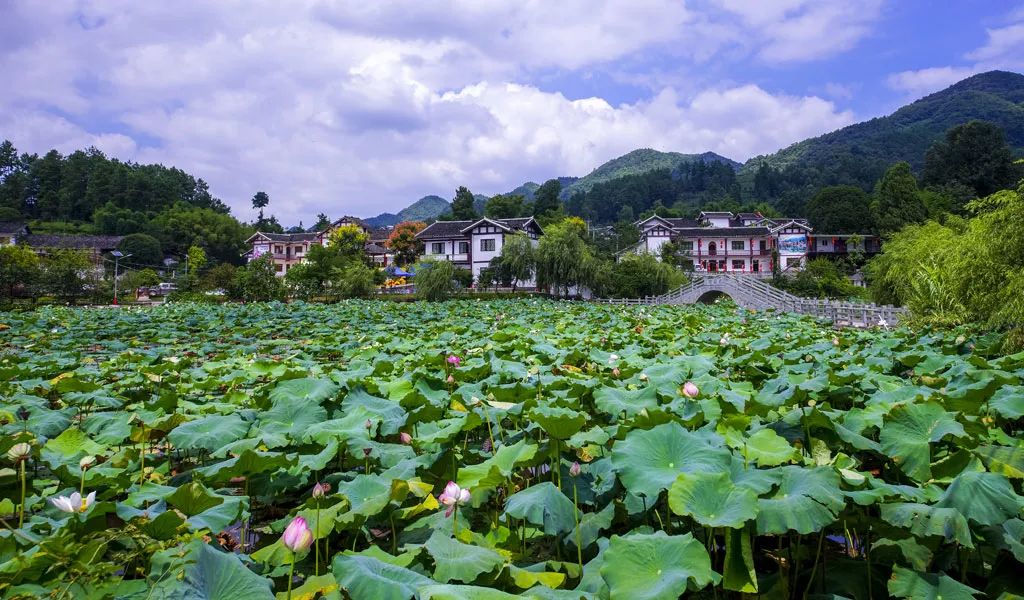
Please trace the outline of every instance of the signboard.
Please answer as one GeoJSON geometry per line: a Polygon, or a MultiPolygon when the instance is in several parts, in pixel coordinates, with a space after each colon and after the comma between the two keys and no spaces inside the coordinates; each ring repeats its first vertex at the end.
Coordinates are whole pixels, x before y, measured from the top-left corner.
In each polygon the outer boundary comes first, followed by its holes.
{"type": "Polygon", "coordinates": [[[268,253],[270,249],[269,245],[265,245],[259,244],[261,245],[254,245],[252,253],[252,258],[255,259],[266,253],[268,253]]]}
{"type": "Polygon", "coordinates": [[[778,239],[778,249],[781,254],[805,254],[807,250],[807,237],[803,234],[792,234],[790,235],[780,235],[778,239]]]}

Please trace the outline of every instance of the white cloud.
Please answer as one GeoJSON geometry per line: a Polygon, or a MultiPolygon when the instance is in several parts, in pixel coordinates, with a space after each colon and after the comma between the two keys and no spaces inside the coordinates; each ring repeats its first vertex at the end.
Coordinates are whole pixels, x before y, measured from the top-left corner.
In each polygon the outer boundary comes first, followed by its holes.
{"type": "Polygon", "coordinates": [[[993,69],[1024,70],[1024,6],[1008,16],[1009,24],[1002,27],[986,29],[987,39],[984,45],[968,53],[963,57],[973,62],[965,65],[934,67],[905,71],[893,74],[888,79],[889,86],[917,97],[940,90],[968,76],[993,69]]]}
{"type": "Polygon", "coordinates": [[[310,221],[316,213],[369,215],[396,210],[428,192],[449,195],[462,183],[483,194],[506,191],[526,180],[566,174],[581,175],[610,158],[641,146],[688,152],[714,151],[739,160],[851,123],[853,115],[820,98],[774,94],[758,86],[721,82],[710,88],[653,85],[651,98],[615,106],[598,97],[573,99],[530,83],[537,72],[584,70],[657,50],[682,58],[679,70],[724,53],[776,61],[804,60],[844,50],[862,38],[873,16],[869,8],[854,14],[838,3],[798,1],[745,7],[726,1],[727,12],[692,11],[676,0],[529,2],[478,1],[404,2],[181,2],[170,5],[115,0],[80,5],[7,3],[0,7],[0,45],[0,70],[8,90],[0,99],[0,134],[27,151],[69,150],[92,145],[122,159],[172,164],[203,178],[242,218],[251,216],[247,200],[260,188],[271,194],[271,210],[285,222],[310,221]],[[823,36],[815,29],[847,23],[842,35],[823,36]]]}

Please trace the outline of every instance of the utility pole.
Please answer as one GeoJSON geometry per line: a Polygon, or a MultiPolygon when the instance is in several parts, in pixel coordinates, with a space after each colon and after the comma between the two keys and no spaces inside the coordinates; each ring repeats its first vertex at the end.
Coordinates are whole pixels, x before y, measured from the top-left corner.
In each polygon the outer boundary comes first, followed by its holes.
{"type": "Polygon", "coordinates": [[[113,304],[118,306],[118,294],[117,290],[118,280],[118,263],[121,258],[127,258],[132,256],[132,254],[125,254],[115,249],[111,254],[115,259],[115,267],[113,287],[113,304]]]}

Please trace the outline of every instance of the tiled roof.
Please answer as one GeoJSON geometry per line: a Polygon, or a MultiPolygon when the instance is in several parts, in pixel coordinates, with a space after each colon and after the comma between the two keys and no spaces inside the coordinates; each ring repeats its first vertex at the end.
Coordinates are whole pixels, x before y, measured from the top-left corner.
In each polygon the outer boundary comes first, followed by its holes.
{"type": "Polygon", "coordinates": [[[23,230],[26,226],[24,222],[0,222],[0,233],[4,234],[8,234],[17,233],[23,230]]]}
{"type": "Polygon", "coordinates": [[[389,251],[384,247],[380,245],[373,243],[368,243],[365,247],[365,251],[367,254],[376,255],[387,254],[389,251]]]}
{"type": "Polygon", "coordinates": [[[726,211],[720,211],[718,212],[712,211],[708,212],[701,212],[700,215],[706,217],[713,217],[715,218],[726,217],[733,218],[733,213],[726,211]]]}
{"type": "Polygon", "coordinates": [[[697,220],[685,218],[665,218],[664,220],[668,222],[674,229],[685,228],[695,228],[700,226],[697,220]]]}
{"type": "Polygon", "coordinates": [[[124,236],[94,235],[66,235],[44,234],[31,234],[24,237],[22,241],[31,247],[38,248],[111,250],[116,248],[124,238],[124,236]]]}
{"type": "Polygon", "coordinates": [[[265,237],[271,241],[278,242],[296,242],[317,241],[321,233],[315,232],[291,233],[278,233],[258,232],[254,235],[260,235],[265,237]]]}
{"type": "Polygon", "coordinates": [[[770,234],[769,227],[732,227],[726,228],[722,227],[720,228],[684,228],[673,231],[680,237],[736,237],[765,236],[770,234]]]}
{"type": "Polygon", "coordinates": [[[436,221],[417,234],[416,237],[422,239],[436,239],[443,238],[448,239],[452,238],[463,237],[462,230],[473,223],[475,221],[436,221]]]}

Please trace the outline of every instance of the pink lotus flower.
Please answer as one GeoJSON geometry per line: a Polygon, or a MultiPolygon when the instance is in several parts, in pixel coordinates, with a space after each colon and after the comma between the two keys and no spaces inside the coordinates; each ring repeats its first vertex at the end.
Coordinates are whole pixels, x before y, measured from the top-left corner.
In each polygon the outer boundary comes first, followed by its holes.
{"type": "Polygon", "coordinates": [[[682,389],[684,396],[691,398],[696,398],[699,394],[699,388],[691,381],[687,381],[684,385],[682,389]]]}
{"type": "Polygon", "coordinates": [[[284,545],[293,552],[296,553],[307,550],[313,544],[313,533],[309,528],[305,519],[300,516],[296,516],[289,524],[283,534],[281,540],[284,545]]]}
{"type": "Polygon", "coordinates": [[[574,461],[569,469],[569,473],[571,477],[576,477],[580,474],[581,470],[580,464],[574,461]]]}
{"type": "Polygon", "coordinates": [[[438,496],[438,500],[444,505],[448,507],[445,513],[446,517],[450,516],[457,506],[463,505],[469,502],[471,496],[469,489],[459,487],[455,482],[449,481],[442,494],[438,496]]]}
{"type": "Polygon", "coordinates": [[[317,482],[312,491],[312,497],[317,499],[324,497],[330,490],[332,486],[328,483],[323,483],[317,482]]]}
{"type": "Polygon", "coordinates": [[[461,362],[461,358],[456,355],[449,355],[447,358],[447,363],[457,368],[461,362]]]}
{"type": "Polygon", "coordinates": [[[57,508],[64,512],[71,513],[84,513],[95,501],[96,492],[92,491],[87,497],[83,498],[79,492],[75,492],[68,496],[60,496],[50,499],[50,502],[57,508]]]}
{"type": "Polygon", "coordinates": [[[401,432],[399,437],[402,444],[408,445],[412,443],[412,437],[409,433],[405,432],[401,432]]]}

